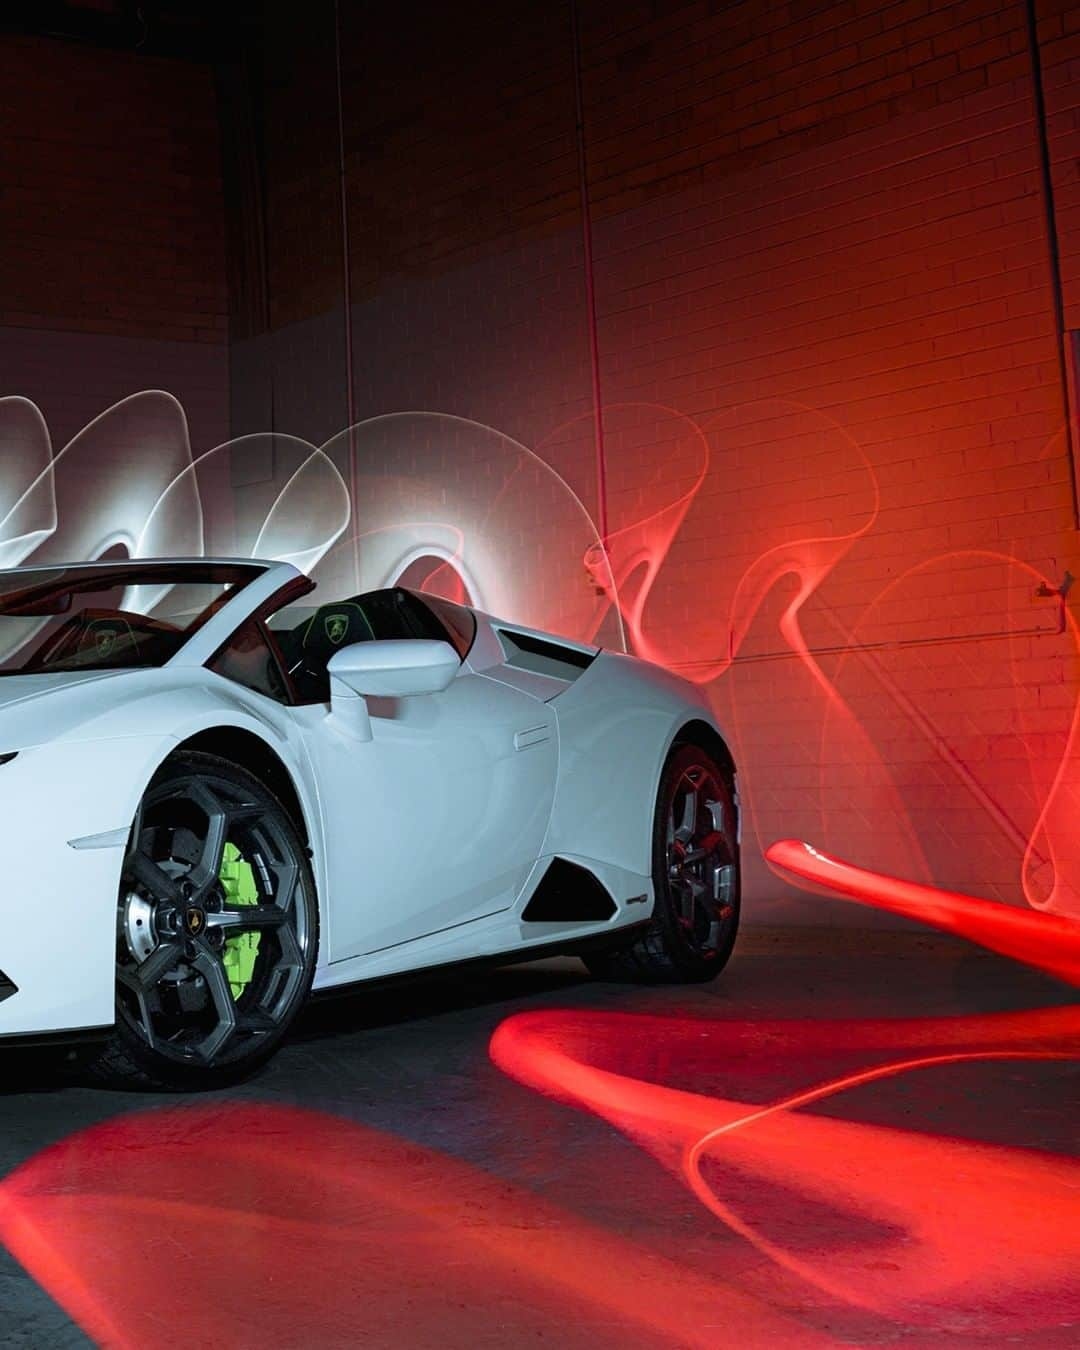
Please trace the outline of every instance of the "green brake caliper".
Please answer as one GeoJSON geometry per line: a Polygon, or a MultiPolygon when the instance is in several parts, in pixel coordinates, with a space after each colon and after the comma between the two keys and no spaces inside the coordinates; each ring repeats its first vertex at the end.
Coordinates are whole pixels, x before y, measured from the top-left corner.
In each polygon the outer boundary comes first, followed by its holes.
{"type": "MultiPolygon", "coordinates": [[[[253,977],[260,940],[259,932],[245,932],[228,937],[223,948],[222,959],[234,1000],[238,1000],[253,977]]],[[[257,904],[259,897],[252,866],[244,860],[240,851],[233,843],[227,842],[224,847],[219,876],[227,904],[240,906],[257,904]]]]}

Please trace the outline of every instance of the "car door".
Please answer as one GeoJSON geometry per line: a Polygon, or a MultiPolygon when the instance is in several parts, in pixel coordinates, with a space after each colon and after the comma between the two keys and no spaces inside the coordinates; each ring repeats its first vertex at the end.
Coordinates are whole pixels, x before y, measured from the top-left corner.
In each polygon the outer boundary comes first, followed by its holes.
{"type": "MultiPolygon", "coordinates": [[[[396,699],[367,698],[371,739],[359,740],[343,718],[321,704],[294,710],[303,723],[322,808],[329,893],[329,932],[324,937],[332,963],[376,952],[488,916],[513,906],[541,849],[551,814],[558,767],[557,723],[552,709],[539,698],[470,670],[464,663],[448,687],[439,693],[396,699]]],[[[376,636],[420,636],[415,624],[396,633],[367,596],[356,600],[373,620],[376,636]]],[[[437,630],[462,653],[461,636],[441,627],[437,630]]],[[[401,604],[404,617],[419,600],[413,597],[401,604]]],[[[335,614],[327,614],[328,631],[333,631],[335,614]]]]}

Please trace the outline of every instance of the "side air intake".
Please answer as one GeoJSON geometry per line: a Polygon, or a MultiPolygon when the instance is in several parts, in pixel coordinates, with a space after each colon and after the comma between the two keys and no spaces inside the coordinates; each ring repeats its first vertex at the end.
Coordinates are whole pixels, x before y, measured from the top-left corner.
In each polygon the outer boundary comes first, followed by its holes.
{"type": "Polygon", "coordinates": [[[560,858],[554,858],[521,915],[526,922],[596,922],[608,919],[616,913],[615,902],[603,884],[586,868],[560,858]]]}
{"type": "Polygon", "coordinates": [[[502,647],[507,665],[537,674],[559,679],[570,683],[577,679],[595,660],[596,652],[585,651],[551,640],[504,628],[497,628],[496,632],[502,647]]]}

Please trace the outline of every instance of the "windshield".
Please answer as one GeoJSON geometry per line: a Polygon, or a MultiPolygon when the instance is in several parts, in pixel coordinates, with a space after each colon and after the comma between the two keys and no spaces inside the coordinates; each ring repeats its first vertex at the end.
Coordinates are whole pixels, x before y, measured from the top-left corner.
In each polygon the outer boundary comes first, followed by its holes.
{"type": "Polygon", "coordinates": [[[136,562],[128,564],[94,564],[42,569],[19,569],[0,573],[0,675],[160,667],[231,597],[266,570],[256,564],[136,562]]]}

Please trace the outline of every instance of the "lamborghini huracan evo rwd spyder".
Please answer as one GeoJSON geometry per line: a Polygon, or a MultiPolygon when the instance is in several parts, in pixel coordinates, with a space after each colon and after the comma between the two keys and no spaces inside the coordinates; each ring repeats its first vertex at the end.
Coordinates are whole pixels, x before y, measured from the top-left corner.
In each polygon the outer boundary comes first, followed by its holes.
{"type": "Polygon", "coordinates": [[[739,916],[739,828],[733,757],[696,688],[641,660],[528,629],[425,594],[394,587],[321,603],[313,582],[287,563],[177,558],[29,567],[0,571],[0,827],[7,880],[0,903],[0,1046],[94,1034],[102,1040],[93,1071],[138,1086],[204,1087],[248,1074],[277,1048],[309,992],[479,959],[522,960],[575,951],[600,976],[680,981],[713,977],[731,954],[739,916]]]}

